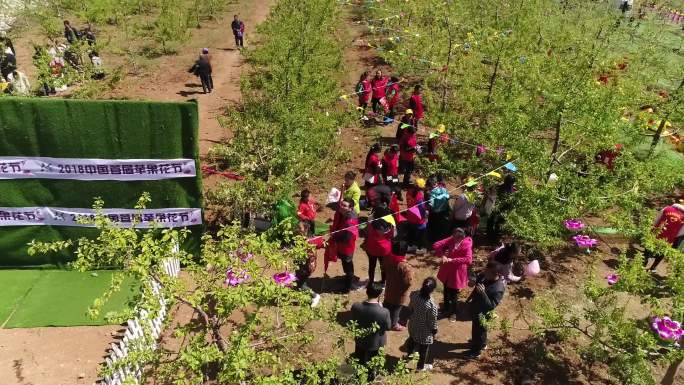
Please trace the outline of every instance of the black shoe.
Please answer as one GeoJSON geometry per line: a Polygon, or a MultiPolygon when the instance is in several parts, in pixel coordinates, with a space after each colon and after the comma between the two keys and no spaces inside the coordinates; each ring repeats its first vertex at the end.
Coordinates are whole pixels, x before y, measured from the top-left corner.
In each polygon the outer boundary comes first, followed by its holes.
{"type": "Polygon", "coordinates": [[[481,356],[481,351],[471,350],[473,349],[469,350],[464,353],[464,357],[467,359],[475,359],[481,356]]]}

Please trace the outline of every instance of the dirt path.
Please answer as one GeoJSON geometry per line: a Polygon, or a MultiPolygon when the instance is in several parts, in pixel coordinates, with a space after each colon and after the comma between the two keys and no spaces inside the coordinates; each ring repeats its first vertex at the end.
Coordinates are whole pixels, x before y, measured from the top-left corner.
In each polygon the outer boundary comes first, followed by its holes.
{"type": "Polygon", "coordinates": [[[266,19],[272,0],[262,1],[241,1],[230,6],[224,17],[215,22],[207,23],[196,33],[188,44],[188,48],[177,55],[160,58],[153,72],[142,77],[128,77],[110,96],[115,97],[125,97],[131,99],[144,99],[166,101],[178,101],[197,100],[199,115],[199,143],[201,156],[205,156],[211,146],[227,136],[229,132],[220,126],[217,117],[223,114],[226,107],[241,100],[240,85],[240,77],[245,68],[243,55],[236,49],[230,26],[233,14],[238,14],[246,26],[245,47],[255,43],[254,31],[257,24],[266,19]],[[187,71],[203,47],[209,48],[212,57],[214,90],[209,94],[204,94],[198,78],[187,71]]]}

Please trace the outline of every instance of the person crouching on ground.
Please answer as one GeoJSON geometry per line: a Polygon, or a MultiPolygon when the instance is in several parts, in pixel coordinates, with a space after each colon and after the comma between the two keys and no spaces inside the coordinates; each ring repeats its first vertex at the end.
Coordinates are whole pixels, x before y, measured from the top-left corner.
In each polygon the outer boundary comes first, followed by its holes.
{"type": "Polygon", "coordinates": [[[438,308],[431,295],[434,291],[437,285],[436,279],[429,277],[424,280],[420,290],[412,293],[410,297],[409,309],[411,313],[408,325],[409,335],[405,345],[409,355],[418,350],[419,358],[417,365],[417,370],[430,370],[433,368],[431,364],[427,364],[429,346],[434,343],[434,337],[437,332],[437,322],[438,308]]]}
{"type": "Polygon", "coordinates": [[[399,319],[402,308],[408,305],[409,293],[413,278],[413,271],[410,265],[406,261],[406,243],[402,241],[396,241],[392,243],[391,254],[382,259],[387,278],[386,283],[386,291],[383,306],[389,310],[391,321],[391,330],[396,331],[402,331],[407,328],[399,323],[399,319]]]}
{"type": "Polygon", "coordinates": [[[482,351],[487,347],[487,329],[484,323],[491,318],[491,312],[498,306],[502,299],[505,292],[506,285],[504,279],[498,271],[496,265],[490,262],[482,273],[478,274],[474,283],[474,288],[467,302],[469,303],[472,316],[472,324],[471,347],[464,355],[468,358],[476,358],[480,356],[482,351]]]}
{"type": "Polygon", "coordinates": [[[435,257],[441,257],[441,265],[436,278],[444,284],[444,299],[443,316],[447,317],[455,314],[457,306],[459,291],[467,287],[468,283],[468,268],[472,263],[472,238],[466,236],[465,231],[461,228],[454,228],[452,236],[437,242],[433,245],[435,257]]]}

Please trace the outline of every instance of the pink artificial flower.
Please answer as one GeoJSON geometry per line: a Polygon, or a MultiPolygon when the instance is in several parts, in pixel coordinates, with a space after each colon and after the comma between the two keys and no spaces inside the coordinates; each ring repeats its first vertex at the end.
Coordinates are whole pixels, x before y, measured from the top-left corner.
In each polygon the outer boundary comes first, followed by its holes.
{"type": "Polygon", "coordinates": [[[240,260],[244,263],[248,262],[249,260],[253,258],[253,254],[251,253],[247,253],[245,254],[241,254],[240,260]]]}
{"type": "Polygon", "coordinates": [[[578,231],[584,228],[585,224],[579,220],[577,219],[569,219],[564,221],[564,222],[566,229],[573,231],[578,231]]]}
{"type": "Polygon", "coordinates": [[[273,277],[274,280],[278,285],[288,287],[292,285],[297,279],[295,275],[292,273],[285,271],[286,272],[276,273],[273,277]]]}
{"type": "Polygon", "coordinates": [[[232,269],[228,269],[226,273],[226,279],[224,283],[229,286],[234,287],[238,285],[248,279],[249,279],[249,275],[243,270],[237,273],[235,273],[232,269]]]}
{"type": "Polygon", "coordinates": [[[585,235],[577,235],[573,237],[572,237],[575,241],[578,247],[587,248],[587,249],[593,247],[598,243],[596,239],[593,239],[585,235]]]}
{"type": "Polygon", "coordinates": [[[481,155],[487,151],[487,148],[483,145],[477,145],[476,148],[476,156],[480,156],[481,155]]]}
{"type": "Polygon", "coordinates": [[[618,274],[611,273],[611,274],[606,275],[607,284],[612,285],[616,284],[619,280],[619,278],[620,278],[618,274]]]}
{"type": "Polygon", "coordinates": [[[668,317],[654,317],[653,316],[651,326],[655,333],[656,332],[661,339],[669,341],[677,342],[681,339],[684,334],[684,329],[683,331],[679,322],[673,320],[668,317]]]}
{"type": "Polygon", "coordinates": [[[501,156],[505,151],[505,148],[500,146],[498,147],[497,147],[496,151],[497,155],[501,156]]]}

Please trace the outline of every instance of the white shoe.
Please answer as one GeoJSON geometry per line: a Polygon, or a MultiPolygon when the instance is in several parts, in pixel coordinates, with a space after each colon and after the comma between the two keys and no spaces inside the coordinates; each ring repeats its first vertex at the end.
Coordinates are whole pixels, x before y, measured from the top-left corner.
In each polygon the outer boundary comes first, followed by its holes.
{"type": "Polygon", "coordinates": [[[421,368],[420,371],[429,371],[433,370],[433,365],[431,364],[425,364],[422,370],[421,368]]]}
{"type": "Polygon", "coordinates": [[[321,299],[321,296],[318,294],[317,294],[312,298],[311,303],[311,307],[314,308],[318,306],[321,299]]]}

